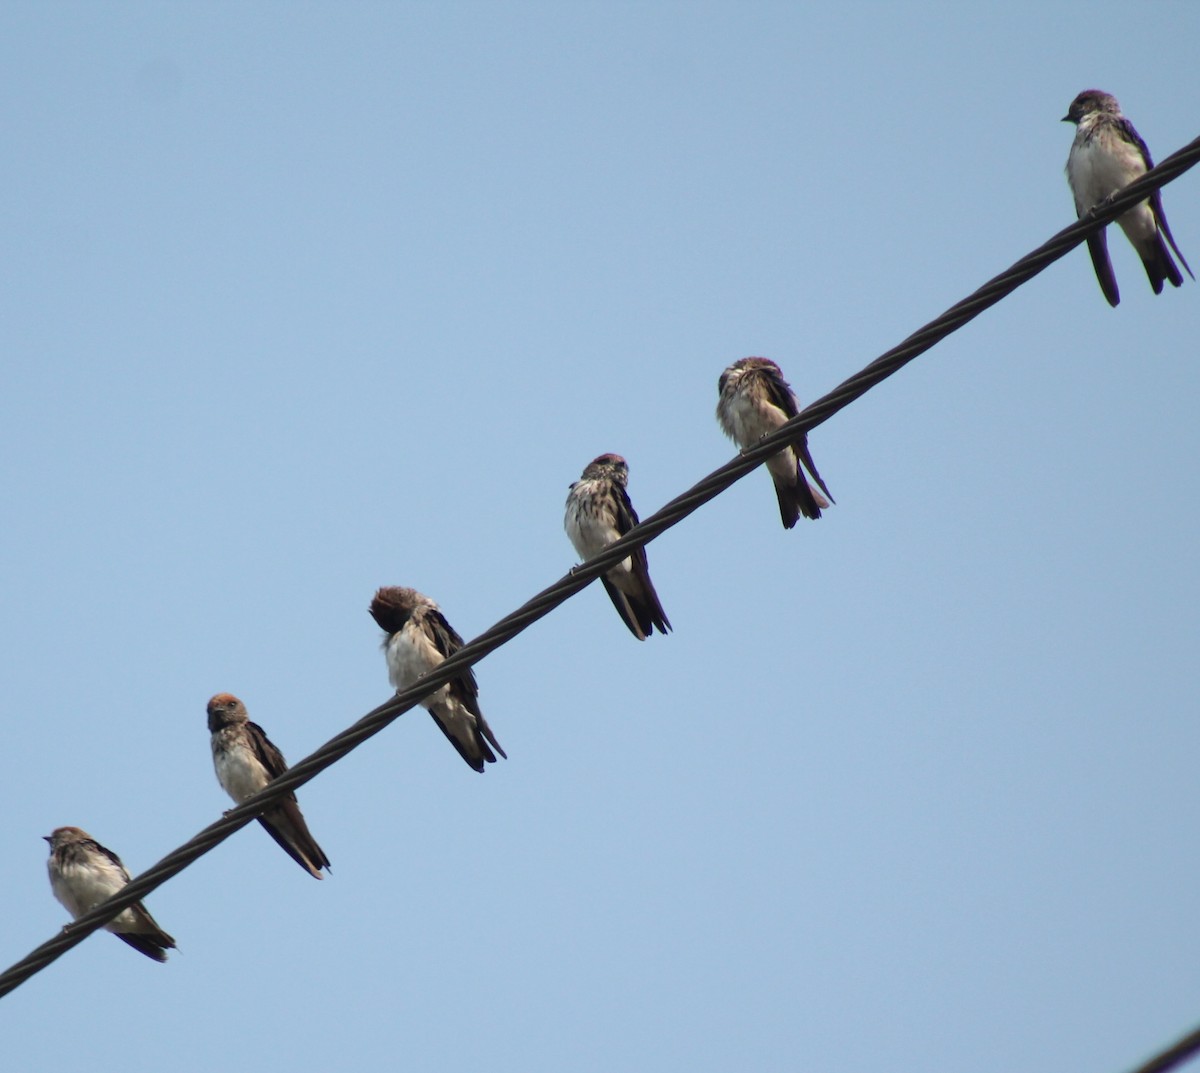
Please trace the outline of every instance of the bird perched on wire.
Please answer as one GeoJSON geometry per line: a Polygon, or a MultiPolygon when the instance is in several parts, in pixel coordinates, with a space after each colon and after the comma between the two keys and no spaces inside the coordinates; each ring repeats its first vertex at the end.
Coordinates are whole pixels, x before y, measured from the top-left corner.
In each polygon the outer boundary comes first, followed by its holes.
{"type": "MultiPolygon", "coordinates": [[[[119,858],[77,826],[59,827],[44,839],[51,845],[48,866],[50,883],[55,897],[77,920],[126,886],[132,878],[119,858]]],[[[167,961],[167,950],[176,948],[176,941],[160,928],[141,902],[134,902],[104,926],[123,941],[148,957],[159,962],[167,961]]]]}
{"type": "MultiPolygon", "coordinates": [[[[592,558],[630,531],[640,521],[627,494],[628,465],[621,455],[606,453],[593,460],[583,471],[580,479],[571,485],[566,504],[564,526],[571,541],[583,561],[592,558]]],[[[601,580],[615,608],[636,639],[644,640],[657,628],[660,633],[667,633],[671,628],[649,575],[645,546],[638,548],[604,575],[601,580]]]]}
{"type": "MultiPolygon", "coordinates": [[[[752,448],[761,439],[798,414],[798,404],[777,363],[762,357],[747,357],[734,362],[724,370],[718,381],[719,395],[716,414],[722,430],[743,449],[752,448]]],[[[782,522],[787,530],[794,527],[800,515],[810,519],[820,518],[822,509],[829,507],[834,500],[816,468],[808,448],[806,436],[800,437],[768,459],[766,465],[774,483],[782,522]],[[800,464],[806,467],[817,487],[811,487],[800,464]]]]}
{"type": "MultiPolygon", "coordinates": [[[[463,646],[463,639],[449,624],[436,603],[413,588],[394,586],[379,588],[368,609],[375,622],[388,634],[383,643],[391,685],[399,692],[413,686],[422,675],[430,672],[463,646]]],[[[469,668],[420,701],[469,767],[482,773],[485,763],[496,763],[496,753],[508,759],[483,716],[478,701],[478,687],[473,671],[469,668]]]]}
{"type": "MultiPolygon", "coordinates": [[[[207,719],[214,767],[219,783],[235,802],[240,804],[287,770],[288,766],[280,751],[256,723],[249,721],[246,708],[241,700],[229,693],[220,693],[210,699],[207,706],[207,719]]],[[[258,816],[259,823],[286,853],[313,877],[323,879],[321,868],[329,869],[330,862],[309,831],[294,794],[289,793],[258,816]]]]}
{"type": "MultiPolygon", "coordinates": [[[[1076,131],[1065,168],[1078,216],[1082,217],[1091,209],[1147,172],[1153,165],[1148,148],[1112,95],[1092,88],[1076,95],[1062,121],[1076,124],[1076,131]]],[[[1162,293],[1164,280],[1179,288],[1184,279],[1166,246],[1168,242],[1188,274],[1195,278],[1173,237],[1164,213],[1159,189],[1116,220],[1140,256],[1155,294],[1162,293]]],[[[1109,304],[1115,308],[1121,299],[1109,257],[1105,227],[1086,240],[1099,284],[1109,304]]]]}

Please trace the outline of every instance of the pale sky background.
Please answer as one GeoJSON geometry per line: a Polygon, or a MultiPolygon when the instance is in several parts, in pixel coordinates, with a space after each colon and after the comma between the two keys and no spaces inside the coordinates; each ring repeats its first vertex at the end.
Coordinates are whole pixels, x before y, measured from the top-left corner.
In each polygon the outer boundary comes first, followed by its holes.
{"type": "MultiPolygon", "coordinates": [[[[0,788],[4,968],[66,922],[46,883],[44,834],[79,824],[140,872],[230,807],[212,772],[203,707],[215,691],[236,692],[291,761],[301,758],[390,694],[368,601],[379,584],[412,584],[435,599],[470,639],[573,565],[561,511],[568,484],[602,451],[629,458],[633,502],[645,516],[735,453],[713,420],[718,373],[735,358],[758,353],[778,360],[803,402],[823,393],[1074,219],[1063,170],[1073,128],[1058,121],[1081,88],[1112,91],[1160,159],[1200,133],[1200,4],[1058,4],[34,4],[0,6],[2,465],[5,740],[0,788]]],[[[317,884],[252,825],[159,890],[147,904],[181,949],[160,967],[102,932],[2,1000],[5,1068],[24,1071],[398,1070],[479,1071],[750,1070],[1120,1073],[1200,1021],[1196,675],[1200,284],[1154,296],[1130,246],[1110,237],[1123,304],[1108,308],[1082,248],[811,435],[812,450],[839,504],[821,521],[782,530],[767,476],[758,471],[649,547],[651,571],[676,633],[638,644],[595,585],[477,667],[483,708],[511,758],[476,776],[418,709],[306,787],[300,803],[334,870],[317,884]]],[[[1178,242],[1200,272],[1200,171],[1163,193],[1178,242]]]]}

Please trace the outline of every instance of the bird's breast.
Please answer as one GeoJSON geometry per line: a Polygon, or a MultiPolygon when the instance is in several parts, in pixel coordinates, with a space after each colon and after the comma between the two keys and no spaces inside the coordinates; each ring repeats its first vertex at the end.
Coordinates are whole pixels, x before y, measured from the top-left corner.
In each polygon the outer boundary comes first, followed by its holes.
{"type": "Polygon", "coordinates": [[[605,508],[599,495],[585,491],[571,499],[566,512],[565,526],[568,536],[581,558],[585,560],[597,555],[610,543],[619,538],[612,510],[605,508]]]}
{"type": "MultiPolygon", "coordinates": [[[[397,691],[407,689],[421,676],[443,662],[444,658],[425,634],[424,630],[410,622],[389,640],[386,651],[390,682],[397,691]]],[[[427,708],[446,694],[448,687],[444,686],[431,696],[420,702],[427,708]]]]}
{"type": "Polygon", "coordinates": [[[719,413],[721,424],[727,434],[740,446],[744,448],[752,446],[765,435],[782,423],[783,414],[776,407],[758,404],[743,394],[738,394],[733,397],[719,413]],[[772,421],[773,416],[777,419],[772,421]]]}
{"type": "Polygon", "coordinates": [[[236,803],[240,803],[265,787],[270,780],[269,774],[248,746],[241,740],[219,742],[214,738],[213,747],[214,768],[221,786],[236,803]]]}
{"type": "Polygon", "coordinates": [[[1081,215],[1143,174],[1146,169],[1139,151],[1127,142],[1098,134],[1090,139],[1080,138],[1073,144],[1068,160],[1068,178],[1075,198],[1077,210],[1081,215]]]}
{"type": "Polygon", "coordinates": [[[107,860],[101,861],[67,859],[51,870],[52,889],[60,901],[77,919],[126,885],[127,879],[107,860]]]}

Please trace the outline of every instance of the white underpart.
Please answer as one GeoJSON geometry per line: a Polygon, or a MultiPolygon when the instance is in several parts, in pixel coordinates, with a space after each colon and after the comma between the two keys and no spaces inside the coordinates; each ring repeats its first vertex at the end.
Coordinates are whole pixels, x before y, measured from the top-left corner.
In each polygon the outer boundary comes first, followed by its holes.
{"type": "Polygon", "coordinates": [[[213,753],[214,767],[220,784],[236,803],[240,803],[265,787],[270,780],[268,773],[252,750],[242,740],[218,750],[216,737],[213,743],[213,753]]]}
{"type": "MultiPolygon", "coordinates": [[[[398,692],[414,684],[419,677],[440,665],[445,659],[422,629],[410,619],[401,630],[388,640],[386,655],[390,682],[398,692]]],[[[476,718],[452,697],[447,683],[421,701],[421,705],[437,717],[472,756],[481,755],[476,736],[476,718]]]]}
{"type": "Polygon", "coordinates": [[[765,435],[775,430],[787,420],[786,415],[777,407],[769,403],[759,405],[747,398],[744,392],[736,391],[729,400],[722,399],[719,414],[722,430],[742,448],[752,447],[765,435]]]}
{"type": "MultiPolygon", "coordinates": [[[[421,628],[410,619],[398,633],[392,635],[387,644],[386,657],[390,682],[397,691],[407,689],[421,676],[444,662],[444,658],[421,628]]],[[[420,702],[428,711],[438,706],[439,711],[447,707],[448,695],[448,685],[444,685],[438,690],[420,702]]]]}
{"type": "MultiPolygon", "coordinates": [[[[127,885],[130,877],[102,854],[90,853],[87,865],[81,866],[70,860],[60,869],[52,864],[50,870],[52,892],[76,920],[127,885]]],[[[132,908],[128,908],[106,925],[107,930],[117,932],[133,930],[138,922],[132,908]]]]}
{"type": "MultiPolygon", "coordinates": [[[[774,431],[787,421],[788,417],[780,408],[769,402],[757,404],[742,391],[737,391],[727,400],[722,398],[718,416],[723,429],[741,448],[752,448],[764,436],[774,431]]],[[[797,480],[796,457],[791,448],[784,448],[767,460],[766,466],[772,477],[786,485],[795,484],[797,480]]]]}
{"type": "MultiPolygon", "coordinates": [[[[593,480],[580,480],[568,500],[565,518],[565,529],[581,560],[586,561],[601,553],[606,547],[620,538],[611,495],[605,481],[593,480]]],[[[608,571],[610,579],[614,573],[629,573],[634,568],[631,559],[627,557],[608,571]]]]}
{"type": "MultiPolygon", "coordinates": [[[[1097,204],[1144,174],[1147,170],[1139,148],[1103,126],[1090,140],[1085,138],[1089,128],[1085,119],[1081,124],[1068,156],[1067,173],[1078,213],[1082,216],[1097,204]]],[[[1143,201],[1119,218],[1117,222],[1135,246],[1155,236],[1157,225],[1148,201],[1143,201]]]]}

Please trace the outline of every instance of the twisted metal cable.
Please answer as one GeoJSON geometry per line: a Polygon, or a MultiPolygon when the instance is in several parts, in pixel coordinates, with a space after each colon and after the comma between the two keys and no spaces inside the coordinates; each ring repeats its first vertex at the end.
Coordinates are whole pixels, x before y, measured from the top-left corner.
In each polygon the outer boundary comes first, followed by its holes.
{"type": "MultiPolygon", "coordinates": [[[[280,798],[302,786],[420,702],[425,697],[530,626],[622,560],[636,547],[646,544],[744,477],[777,451],[800,438],[1053,263],[1125,211],[1200,161],[1200,136],[1072,224],[799,413],[794,418],[672,500],[601,553],[576,568],[478,636],[414,685],[384,702],[165,857],[109,898],[0,974],[0,998],[9,993],[131,905],[140,900],[258,816],[280,798]]],[[[1161,1073],[1200,1050],[1199,1030],[1179,1043],[1168,1055],[1133,1072],[1161,1073]]]]}
{"type": "Polygon", "coordinates": [[[1200,1049],[1200,1028],[1194,1030],[1160,1052],[1145,1063],[1135,1069],[1132,1073],[1162,1073],[1175,1068],[1195,1055],[1200,1049]]]}

